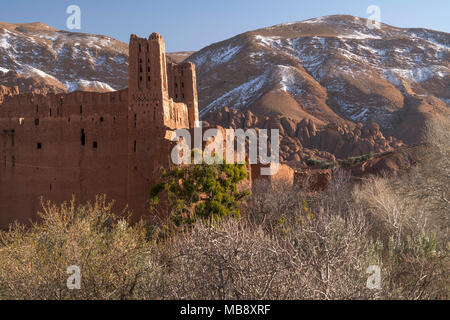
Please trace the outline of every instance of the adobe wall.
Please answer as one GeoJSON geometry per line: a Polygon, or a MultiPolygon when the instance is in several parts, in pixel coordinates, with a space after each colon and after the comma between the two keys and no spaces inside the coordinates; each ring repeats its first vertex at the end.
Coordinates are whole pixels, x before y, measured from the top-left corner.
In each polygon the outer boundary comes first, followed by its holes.
{"type": "Polygon", "coordinates": [[[108,93],[87,93],[77,92],[69,94],[51,95],[46,96],[29,94],[9,97],[0,107],[0,226],[4,226],[14,220],[26,222],[40,209],[40,197],[57,202],[69,200],[74,193],[79,201],[92,200],[96,194],[105,193],[112,199],[116,199],[119,205],[126,205],[127,151],[127,89],[118,92],[108,93]]]}

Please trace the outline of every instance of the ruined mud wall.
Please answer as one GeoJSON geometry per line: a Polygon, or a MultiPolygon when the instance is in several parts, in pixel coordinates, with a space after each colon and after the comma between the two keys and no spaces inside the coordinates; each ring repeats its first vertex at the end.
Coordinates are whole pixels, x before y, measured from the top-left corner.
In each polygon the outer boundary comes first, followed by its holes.
{"type": "Polygon", "coordinates": [[[127,152],[127,90],[101,94],[78,92],[66,95],[50,95],[46,96],[29,94],[7,98],[0,108],[0,226],[17,219],[25,222],[40,209],[40,197],[58,202],[69,200],[73,193],[80,201],[92,200],[96,194],[105,193],[122,205],[126,204],[127,152]]]}

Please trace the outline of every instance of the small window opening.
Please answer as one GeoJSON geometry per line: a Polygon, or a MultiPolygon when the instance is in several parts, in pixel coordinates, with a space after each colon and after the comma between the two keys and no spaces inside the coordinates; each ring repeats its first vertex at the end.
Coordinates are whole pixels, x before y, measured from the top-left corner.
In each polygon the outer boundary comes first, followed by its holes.
{"type": "Polygon", "coordinates": [[[104,118],[102,117],[100,117],[100,122],[104,122],[104,118]]]}
{"type": "Polygon", "coordinates": [[[14,169],[15,165],[15,156],[12,156],[11,161],[12,159],[12,166],[14,169]]]}
{"type": "Polygon", "coordinates": [[[134,127],[138,126],[137,125],[137,114],[134,114],[134,127]]]}
{"type": "Polygon", "coordinates": [[[93,144],[93,148],[96,149],[98,148],[98,144],[97,141],[94,141],[93,144]]]}
{"type": "Polygon", "coordinates": [[[81,104],[80,106],[80,113],[81,115],[83,111],[83,107],[81,104]]]}
{"type": "Polygon", "coordinates": [[[181,85],[182,88],[184,88],[184,82],[182,82],[181,85]]]}
{"type": "Polygon", "coordinates": [[[85,130],[83,128],[81,131],[81,145],[84,146],[86,142],[85,130]]]}
{"type": "Polygon", "coordinates": [[[42,149],[42,143],[38,142],[40,143],[37,143],[37,149],[42,149]]]}
{"type": "Polygon", "coordinates": [[[35,126],[38,126],[39,124],[39,120],[37,117],[35,120],[35,126]]]}
{"type": "Polygon", "coordinates": [[[137,146],[137,142],[135,139],[134,143],[134,147],[132,148],[134,148],[134,152],[136,152],[137,146]]]}

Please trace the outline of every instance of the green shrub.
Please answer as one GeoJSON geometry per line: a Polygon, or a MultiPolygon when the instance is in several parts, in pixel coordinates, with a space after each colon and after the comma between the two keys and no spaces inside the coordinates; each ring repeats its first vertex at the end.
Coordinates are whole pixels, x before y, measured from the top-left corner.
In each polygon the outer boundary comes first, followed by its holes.
{"type": "Polygon", "coordinates": [[[168,192],[171,208],[171,216],[172,220],[177,226],[187,224],[192,224],[199,218],[211,221],[217,221],[221,218],[229,216],[240,218],[239,202],[249,194],[248,190],[238,191],[238,184],[247,178],[247,172],[244,164],[216,164],[208,165],[204,163],[201,164],[194,164],[182,167],[176,167],[169,171],[162,174],[161,182],[151,188],[150,193],[150,198],[155,205],[159,202],[159,194],[164,190],[168,192]]]}

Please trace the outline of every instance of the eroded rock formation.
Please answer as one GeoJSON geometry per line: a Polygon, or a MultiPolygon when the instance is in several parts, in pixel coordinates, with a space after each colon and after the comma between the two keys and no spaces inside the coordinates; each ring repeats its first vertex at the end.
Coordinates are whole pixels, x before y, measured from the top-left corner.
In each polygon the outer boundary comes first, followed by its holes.
{"type": "Polygon", "coordinates": [[[213,127],[217,126],[247,129],[253,128],[268,129],[278,129],[280,133],[280,156],[282,160],[298,164],[303,163],[308,159],[313,158],[334,161],[338,158],[344,158],[371,153],[376,153],[389,151],[404,144],[393,137],[385,137],[381,131],[379,125],[373,122],[366,125],[359,123],[355,124],[349,123],[341,124],[331,123],[324,125],[317,125],[311,120],[302,119],[301,121],[295,121],[279,114],[273,117],[260,117],[249,111],[241,112],[235,109],[225,108],[208,114],[204,119],[213,127]]]}

